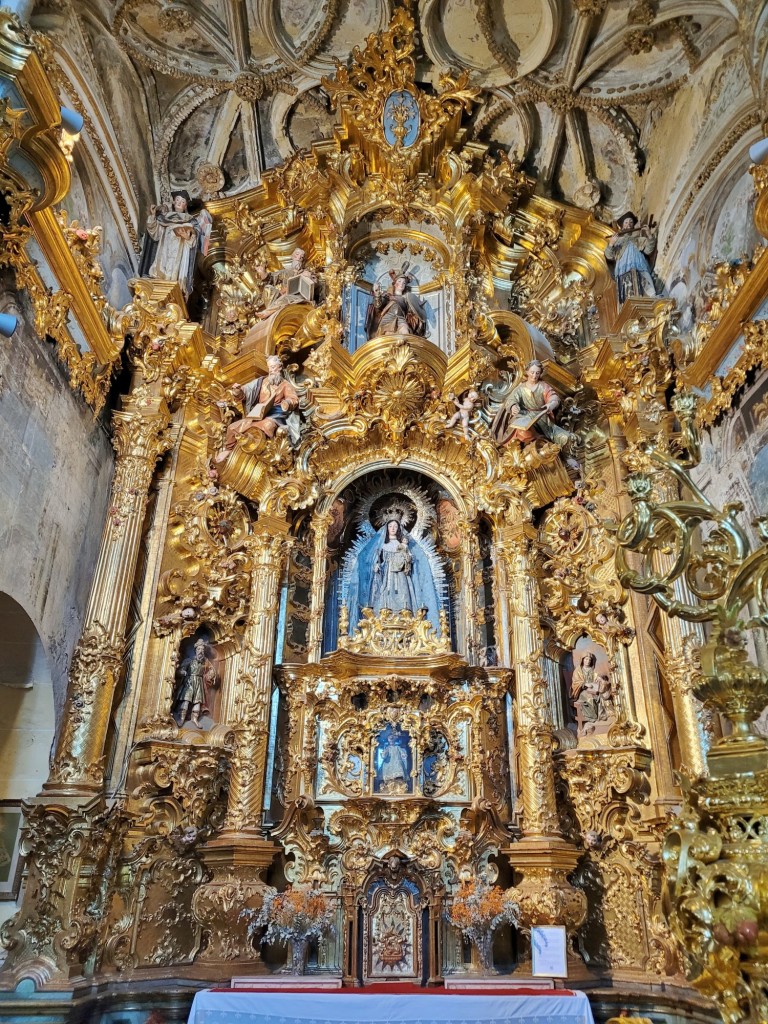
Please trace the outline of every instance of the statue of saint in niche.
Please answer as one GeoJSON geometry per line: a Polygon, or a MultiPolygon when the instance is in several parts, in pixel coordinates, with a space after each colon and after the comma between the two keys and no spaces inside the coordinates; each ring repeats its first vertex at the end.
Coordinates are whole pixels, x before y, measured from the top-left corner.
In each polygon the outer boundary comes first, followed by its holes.
{"type": "Polygon", "coordinates": [[[213,220],[205,208],[193,216],[188,210],[190,195],[185,189],[172,193],[172,206],[162,205],[152,206],[147,222],[147,233],[157,245],[155,255],[147,274],[150,279],[179,281],[185,299],[191,294],[197,253],[207,254],[213,220]]]}
{"type": "Polygon", "coordinates": [[[204,639],[200,638],[194,643],[194,656],[183,659],[177,671],[177,687],[173,701],[172,712],[179,726],[183,727],[188,720],[199,729],[204,729],[201,718],[210,714],[210,690],[218,686],[218,677],[210,646],[204,639]]]}
{"type": "Polygon", "coordinates": [[[377,737],[374,792],[384,795],[400,795],[412,792],[410,736],[398,728],[388,725],[377,737]]]}
{"type": "Polygon", "coordinates": [[[428,555],[420,542],[404,528],[401,516],[385,515],[381,528],[362,545],[351,568],[347,602],[351,624],[354,629],[362,618],[362,608],[371,608],[376,616],[385,608],[394,613],[407,611],[414,615],[421,609],[425,609],[427,619],[436,629],[439,622],[440,602],[428,555]]]}
{"type": "MultiPolygon", "coordinates": [[[[541,380],[543,373],[543,364],[535,358],[525,368],[525,379],[512,390],[495,416],[490,429],[492,437],[501,445],[513,440],[526,444],[542,436],[565,450],[574,444],[575,436],[555,423],[555,412],[560,404],[560,399],[550,385],[541,380]]],[[[565,463],[578,470],[580,464],[574,459],[568,458],[565,463]]]]}
{"type": "Polygon", "coordinates": [[[392,286],[384,293],[378,283],[374,285],[372,298],[366,314],[366,334],[369,339],[390,334],[425,336],[427,327],[427,312],[425,302],[410,289],[411,276],[404,272],[399,274],[390,271],[392,286]]]}
{"type": "Polygon", "coordinates": [[[572,655],[574,665],[570,685],[570,695],[576,720],[577,737],[586,737],[605,733],[616,718],[616,712],[610,676],[610,667],[606,653],[588,640],[579,642],[572,655]]]}
{"type": "Polygon", "coordinates": [[[289,440],[295,444],[298,440],[300,432],[300,418],[297,412],[299,401],[297,392],[286,376],[279,356],[272,355],[267,358],[268,373],[242,386],[236,385],[231,389],[234,399],[243,402],[245,415],[228,426],[224,446],[215,456],[215,462],[224,462],[235,447],[238,437],[253,430],[257,430],[272,439],[279,430],[288,434],[289,440]]]}
{"type": "Polygon", "coordinates": [[[618,222],[619,229],[609,240],[605,253],[606,260],[615,264],[613,270],[617,286],[619,302],[624,302],[629,296],[654,296],[661,294],[648,257],[654,253],[657,239],[651,223],[640,225],[637,217],[630,211],[622,215],[618,222]]]}
{"type": "Polygon", "coordinates": [[[258,265],[255,272],[265,289],[266,306],[256,314],[258,320],[267,320],[284,307],[295,304],[314,302],[317,282],[317,276],[314,271],[306,267],[306,252],[298,246],[292,254],[291,264],[286,268],[272,272],[268,271],[265,264],[258,265]]]}

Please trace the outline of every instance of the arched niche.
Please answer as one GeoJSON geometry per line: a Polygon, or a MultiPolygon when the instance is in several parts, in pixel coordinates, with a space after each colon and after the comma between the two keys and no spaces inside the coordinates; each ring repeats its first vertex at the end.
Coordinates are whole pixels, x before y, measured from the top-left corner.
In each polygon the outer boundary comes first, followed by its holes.
{"type": "Polygon", "coordinates": [[[50,751],[55,731],[55,712],[52,679],[47,655],[34,623],[23,608],[7,594],[0,592],[0,700],[2,708],[0,719],[0,925],[16,912],[21,879],[22,863],[19,847],[22,814],[21,801],[39,792],[48,775],[50,751]]]}
{"type": "Polygon", "coordinates": [[[8,594],[0,592],[0,692],[2,696],[2,715],[0,719],[0,800],[19,799],[31,796],[39,791],[48,774],[50,750],[55,730],[55,713],[51,673],[46,652],[35,625],[22,607],[8,594]]]}
{"type": "MultiPolygon", "coordinates": [[[[417,593],[401,595],[401,603],[392,605],[394,615],[405,607],[415,613],[423,596],[428,620],[439,629],[439,613],[445,613],[450,630],[452,649],[456,649],[457,584],[452,555],[441,535],[437,509],[440,502],[452,500],[452,495],[432,478],[409,469],[384,469],[361,474],[339,492],[334,502],[334,535],[329,535],[323,631],[323,653],[330,653],[337,645],[340,612],[342,605],[349,608],[350,626],[353,633],[360,617],[353,609],[372,603],[373,565],[367,565],[368,552],[379,544],[387,521],[401,520],[413,562],[412,572],[409,576],[417,593]],[[365,582],[355,579],[356,567],[365,563],[365,582]]],[[[381,609],[375,604],[373,613],[378,614],[381,609]]],[[[381,596],[382,607],[388,598],[381,596]]],[[[464,511],[454,504],[457,513],[464,511]]]]}

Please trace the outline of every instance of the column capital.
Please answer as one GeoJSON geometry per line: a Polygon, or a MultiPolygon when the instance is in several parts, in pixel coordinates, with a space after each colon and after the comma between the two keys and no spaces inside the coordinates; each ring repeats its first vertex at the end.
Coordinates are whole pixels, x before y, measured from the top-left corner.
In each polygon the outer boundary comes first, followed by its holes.
{"type": "Polygon", "coordinates": [[[538,539],[538,530],[530,522],[522,521],[510,523],[502,523],[497,529],[498,536],[502,543],[517,544],[524,542],[531,542],[538,539]]]}

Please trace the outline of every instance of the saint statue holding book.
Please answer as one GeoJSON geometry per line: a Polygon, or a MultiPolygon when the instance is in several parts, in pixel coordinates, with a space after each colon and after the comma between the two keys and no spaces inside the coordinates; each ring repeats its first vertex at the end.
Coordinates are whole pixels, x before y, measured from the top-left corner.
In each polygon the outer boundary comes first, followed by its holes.
{"type": "Polygon", "coordinates": [[[291,263],[288,267],[272,272],[268,271],[263,264],[256,268],[256,274],[265,286],[266,307],[255,314],[259,320],[267,320],[285,306],[302,303],[314,302],[317,279],[315,272],[305,266],[306,254],[302,248],[297,247],[293,252],[291,263]]]}
{"type": "Polygon", "coordinates": [[[552,388],[542,380],[543,366],[539,360],[532,360],[526,367],[524,380],[512,390],[497,413],[491,425],[491,435],[501,445],[514,439],[524,444],[532,442],[538,437],[543,437],[564,448],[572,443],[573,435],[555,423],[554,414],[560,403],[560,399],[552,388]]]}
{"type": "Polygon", "coordinates": [[[280,431],[286,433],[291,441],[296,442],[300,431],[300,424],[298,412],[299,399],[296,390],[285,374],[280,357],[272,355],[267,358],[267,374],[257,378],[244,385],[235,385],[231,390],[232,397],[243,404],[244,416],[231,423],[227,429],[224,447],[217,453],[215,460],[220,463],[227,459],[236,445],[238,437],[254,430],[259,431],[271,439],[280,431]]]}

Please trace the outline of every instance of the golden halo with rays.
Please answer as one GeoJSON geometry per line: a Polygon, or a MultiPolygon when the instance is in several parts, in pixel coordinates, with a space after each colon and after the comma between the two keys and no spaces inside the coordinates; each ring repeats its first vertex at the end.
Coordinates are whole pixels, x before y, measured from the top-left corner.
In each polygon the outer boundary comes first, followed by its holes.
{"type": "Polygon", "coordinates": [[[387,508],[394,512],[389,518],[398,519],[398,513],[403,517],[402,524],[415,538],[425,537],[437,515],[426,490],[399,475],[386,474],[378,477],[362,487],[356,505],[354,519],[357,524],[363,526],[366,522],[375,529],[380,529],[383,524],[380,520],[387,508]],[[376,507],[381,499],[390,498],[383,507],[376,507]],[[405,522],[406,518],[410,521],[410,526],[405,522]]]}

